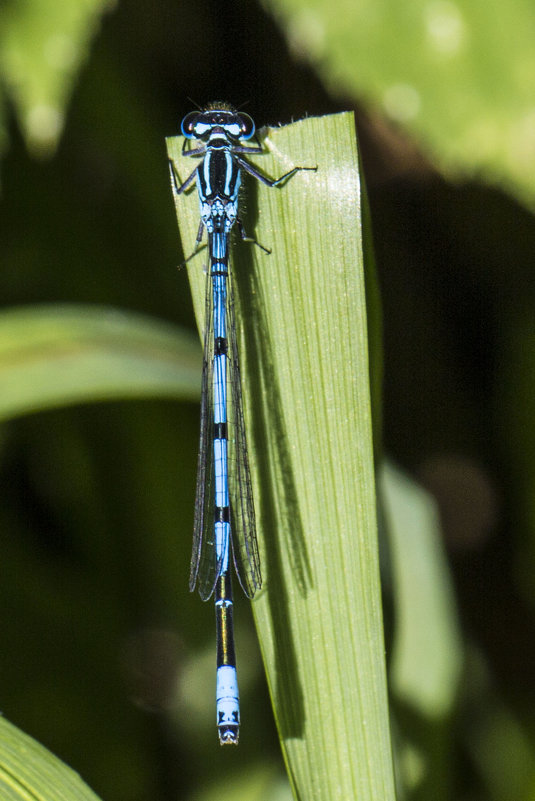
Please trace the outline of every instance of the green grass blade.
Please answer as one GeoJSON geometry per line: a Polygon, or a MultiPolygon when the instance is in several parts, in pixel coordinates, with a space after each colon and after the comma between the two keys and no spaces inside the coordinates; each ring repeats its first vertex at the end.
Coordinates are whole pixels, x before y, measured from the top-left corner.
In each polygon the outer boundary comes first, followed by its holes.
{"type": "Polygon", "coordinates": [[[99,801],[97,797],[74,771],[30,737],[22,732],[3,718],[0,718],[0,798],[4,801],[99,801]]]}
{"type": "MultiPolygon", "coordinates": [[[[267,154],[254,161],[266,174],[277,177],[295,165],[317,166],[319,171],[298,173],[282,188],[270,189],[246,178],[244,227],[274,253],[267,255],[252,245],[237,242],[231,256],[235,278],[242,376],[264,581],[253,607],[285,760],[296,798],[388,801],[394,797],[387,705],[377,546],[367,333],[361,230],[361,194],[353,114],[339,114],[268,131],[263,141],[267,154]]],[[[192,251],[199,219],[195,191],[176,202],[185,256],[192,251]]],[[[199,326],[203,325],[206,250],[190,262],[189,271],[199,326]]],[[[195,166],[194,160],[181,158],[181,138],[168,139],[168,150],[183,180],[195,166]]],[[[243,709],[243,737],[255,737],[254,709],[243,709]]]]}
{"type": "Polygon", "coordinates": [[[432,719],[446,718],[451,713],[458,694],[463,658],[462,643],[452,583],[444,550],[438,511],[435,502],[428,493],[391,464],[384,463],[379,474],[382,504],[385,512],[391,558],[397,621],[390,666],[392,691],[421,716],[432,719]]]}
{"type": "Polygon", "coordinates": [[[201,354],[198,343],[191,334],[143,316],[106,307],[65,305],[15,308],[0,314],[0,420],[26,413],[82,402],[149,397],[167,397],[197,399],[200,389],[201,354]]]}

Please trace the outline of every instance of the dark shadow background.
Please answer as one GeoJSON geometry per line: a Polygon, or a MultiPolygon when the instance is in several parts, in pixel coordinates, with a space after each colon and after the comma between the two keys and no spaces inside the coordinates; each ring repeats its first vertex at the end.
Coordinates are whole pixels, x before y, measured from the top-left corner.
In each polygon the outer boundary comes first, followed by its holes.
{"type": "MultiPolygon", "coordinates": [[[[185,797],[213,776],[226,777],[256,763],[280,764],[279,748],[257,652],[247,603],[240,604],[239,655],[250,675],[241,693],[248,720],[238,752],[220,751],[211,719],[199,732],[186,705],[175,704],[175,687],[187,665],[213,645],[213,609],[187,593],[199,411],[193,404],[146,401],[78,407],[24,417],[2,427],[1,441],[0,551],[2,555],[0,684],[3,714],[71,764],[106,801],[167,801],[185,797]]],[[[490,692],[508,704],[529,732],[533,728],[534,691],[532,474],[533,343],[535,226],[532,215],[504,194],[476,183],[453,186],[442,179],[410,142],[371,110],[356,109],[383,299],[385,356],[384,449],[436,494],[440,506],[466,640],[478,648],[488,671],[490,692]]],[[[312,70],[291,60],[280,30],[256,3],[237,0],[188,2],[124,0],[103,21],[70,103],[67,126],[55,158],[42,163],[29,159],[14,121],[10,130],[12,146],[4,165],[0,229],[2,306],[39,303],[101,303],[142,312],[189,327],[194,325],[186,274],[175,269],[182,255],[169,185],[164,137],[178,132],[181,118],[196,103],[222,98],[245,107],[258,126],[353,108],[351,99],[331,98],[312,70]]],[[[484,783],[467,745],[466,704],[451,729],[449,762],[451,798],[486,798],[484,783]]]]}

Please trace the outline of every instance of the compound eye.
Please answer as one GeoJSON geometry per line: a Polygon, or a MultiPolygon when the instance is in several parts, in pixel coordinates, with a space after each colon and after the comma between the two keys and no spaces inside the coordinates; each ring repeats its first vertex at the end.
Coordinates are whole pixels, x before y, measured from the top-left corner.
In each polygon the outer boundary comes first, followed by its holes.
{"type": "Polygon", "coordinates": [[[181,129],[183,136],[189,139],[194,138],[195,134],[194,129],[200,115],[199,111],[195,111],[187,114],[183,119],[181,125],[181,129]]]}
{"type": "Polygon", "coordinates": [[[250,116],[241,112],[239,116],[241,127],[241,133],[240,138],[246,139],[250,139],[254,135],[255,131],[255,126],[254,122],[250,116]]]}

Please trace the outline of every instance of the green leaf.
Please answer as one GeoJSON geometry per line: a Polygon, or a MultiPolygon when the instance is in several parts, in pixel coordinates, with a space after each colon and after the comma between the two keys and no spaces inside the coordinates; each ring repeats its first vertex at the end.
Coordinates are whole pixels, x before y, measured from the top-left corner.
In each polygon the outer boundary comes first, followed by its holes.
{"type": "Polygon", "coordinates": [[[65,305],[15,308],[0,314],[0,420],[30,412],[77,403],[127,398],[162,397],[197,399],[200,389],[200,353],[198,344],[191,334],[139,315],[105,307],[65,305]]]}
{"type": "Polygon", "coordinates": [[[381,467],[380,478],[381,498],[386,518],[396,613],[396,626],[391,665],[391,688],[401,699],[427,718],[444,718],[451,713],[458,694],[463,658],[463,649],[452,583],[443,546],[436,504],[429,494],[392,465],[387,463],[381,467]]]}
{"type": "Polygon", "coordinates": [[[334,96],[356,98],[403,126],[418,140],[421,147],[437,166],[455,179],[473,175],[500,184],[532,207],[535,203],[535,112],[533,102],[533,77],[535,70],[535,5],[524,0],[510,0],[505,14],[502,0],[478,2],[471,0],[392,0],[380,4],[374,0],[313,0],[263,0],[266,7],[276,16],[295,56],[312,63],[334,96]]]}
{"type": "MultiPolygon", "coordinates": [[[[253,607],[281,742],[295,797],[307,800],[333,798],[388,801],[394,797],[387,703],[378,565],[366,312],[361,233],[361,192],[353,114],[339,114],[262,132],[265,155],[253,160],[265,174],[276,177],[297,165],[318,167],[317,172],[300,172],[280,188],[270,189],[245,176],[243,226],[273,253],[268,256],[256,246],[238,241],[230,254],[235,281],[243,389],[264,583],[253,607]]],[[[186,257],[193,249],[199,216],[195,190],[175,201],[186,257]]],[[[203,326],[206,249],[188,263],[199,327],[203,326]]],[[[181,157],[182,139],[168,139],[168,151],[183,181],[198,162],[181,157]]],[[[255,737],[255,709],[244,708],[242,737],[255,737]]]]}
{"type": "Polygon", "coordinates": [[[33,0],[29,2],[11,2],[3,4],[0,13],[0,73],[15,107],[21,128],[31,149],[39,153],[46,153],[53,150],[62,131],[65,118],[65,109],[80,66],[88,54],[90,40],[95,34],[100,16],[111,5],[109,0],[33,0]]]}
{"type": "Polygon", "coordinates": [[[78,775],[37,742],[4,719],[0,717],[0,796],[3,801],[99,801],[97,797],[81,779],[78,775]]]}

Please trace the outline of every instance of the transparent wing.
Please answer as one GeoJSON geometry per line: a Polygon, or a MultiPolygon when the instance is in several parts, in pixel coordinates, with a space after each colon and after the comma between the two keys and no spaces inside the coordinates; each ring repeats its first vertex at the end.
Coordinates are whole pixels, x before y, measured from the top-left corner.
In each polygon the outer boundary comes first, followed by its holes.
{"type": "Polygon", "coordinates": [[[235,570],[244,593],[251,599],[261,586],[262,581],[256,531],[255,513],[246,439],[242,402],[241,381],[237,346],[232,279],[229,272],[229,281],[227,311],[227,333],[229,342],[228,367],[230,385],[228,419],[229,484],[232,550],[235,570]]]}
{"type": "Polygon", "coordinates": [[[213,311],[212,282],[208,271],[206,287],[204,349],[201,397],[201,417],[194,520],[194,528],[189,586],[191,592],[197,587],[202,600],[208,600],[213,593],[221,565],[216,562],[214,535],[214,510],[215,506],[213,445],[214,429],[213,388],[214,341],[213,330],[213,311]]]}

